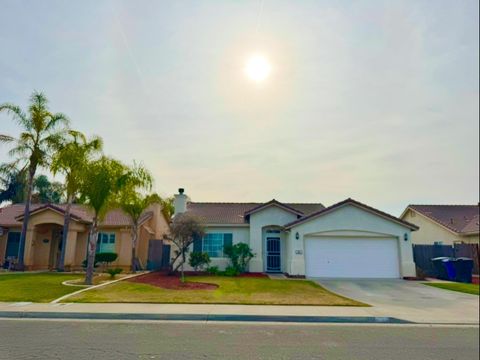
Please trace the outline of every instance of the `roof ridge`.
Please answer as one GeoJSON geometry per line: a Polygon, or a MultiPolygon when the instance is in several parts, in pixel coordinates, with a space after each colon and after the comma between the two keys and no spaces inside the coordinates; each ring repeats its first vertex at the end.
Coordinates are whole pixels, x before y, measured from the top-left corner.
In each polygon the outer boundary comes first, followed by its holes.
{"type": "Polygon", "coordinates": [[[193,204],[264,204],[264,203],[256,201],[237,202],[233,201],[189,201],[186,203],[193,204]]]}
{"type": "Polygon", "coordinates": [[[466,206],[475,207],[479,207],[479,205],[477,204],[410,204],[407,206],[466,206]]]}

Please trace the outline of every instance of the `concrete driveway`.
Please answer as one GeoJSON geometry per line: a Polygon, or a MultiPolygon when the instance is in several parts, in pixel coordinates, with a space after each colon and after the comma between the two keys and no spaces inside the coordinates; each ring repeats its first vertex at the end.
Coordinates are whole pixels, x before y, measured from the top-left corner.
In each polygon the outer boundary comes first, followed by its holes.
{"type": "Polygon", "coordinates": [[[462,293],[430,287],[418,282],[393,279],[389,280],[365,280],[315,279],[319,284],[333,292],[369,304],[373,306],[372,311],[379,316],[390,316],[416,322],[445,323],[479,323],[479,296],[462,293]]]}

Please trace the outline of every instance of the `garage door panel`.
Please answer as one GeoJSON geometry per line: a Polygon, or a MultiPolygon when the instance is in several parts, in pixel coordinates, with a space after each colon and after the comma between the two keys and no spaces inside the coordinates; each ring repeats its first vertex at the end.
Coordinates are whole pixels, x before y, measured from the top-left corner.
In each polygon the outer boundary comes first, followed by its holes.
{"type": "Polygon", "coordinates": [[[307,238],[305,247],[306,275],[310,277],[364,278],[400,278],[399,267],[398,245],[396,239],[370,239],[360,238],[356,239],[348,238],[322,238],[307,238]]]}

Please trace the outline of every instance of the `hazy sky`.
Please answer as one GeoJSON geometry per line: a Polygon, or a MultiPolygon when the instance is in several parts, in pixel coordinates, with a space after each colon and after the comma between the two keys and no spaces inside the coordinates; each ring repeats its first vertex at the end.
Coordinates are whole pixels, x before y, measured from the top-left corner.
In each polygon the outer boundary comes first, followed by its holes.
{"type": "MultiPolygon", "coordinates": [[[[33,89],[44,91],[51,101],[51,109],[69,114],[74,128],[104,137],[106,153],[128,162],[140,159],[155,175],[157,192],[171,195],[181,186],[195,201],[258,201],[321,202],[328,206],[349,196],[398,216],[408,203],[477,203],[479,196],[479,14],[478,1],[284,1],[274,0],[256,1],[0,1],[0,103],[6,101],[25,106],[33,89]],[[260,85],[247,78],[242,70],[250,53],[263,53],[272,64],[272,75],[260,85]]],[[[0,131],[16,136],[18,129],[6,115],[0,115],[0,131]]],[[[5,145],[1,147],[0,161],[7,160],[5,145]]]]}

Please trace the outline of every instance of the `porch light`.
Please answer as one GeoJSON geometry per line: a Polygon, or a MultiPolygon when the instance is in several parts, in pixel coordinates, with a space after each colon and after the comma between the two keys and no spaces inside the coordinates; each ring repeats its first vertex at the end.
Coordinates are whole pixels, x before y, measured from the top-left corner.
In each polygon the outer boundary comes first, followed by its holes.
{"type": "Polygon", "coordinates": [[[404,236],[404,241],[408,241],[408,233],[405,233],[404,236]]]}
{"type": "Polygon", "coordinates": [[[295,236],[296,240],[299,240],[300,236],[298,232],[296,232],[295,236]]]}

